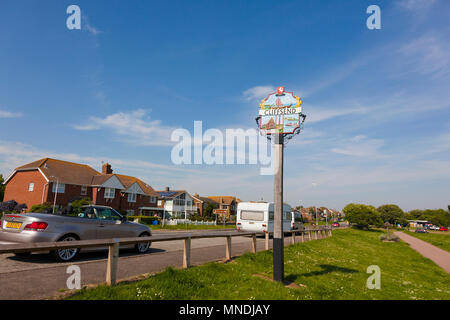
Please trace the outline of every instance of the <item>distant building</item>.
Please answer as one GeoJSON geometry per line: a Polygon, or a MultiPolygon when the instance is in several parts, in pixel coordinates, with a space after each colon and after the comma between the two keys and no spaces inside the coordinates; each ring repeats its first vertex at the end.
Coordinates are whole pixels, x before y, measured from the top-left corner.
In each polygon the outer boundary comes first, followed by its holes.
{"type": "Polygon", "coordinates": [[[161,218],[163,213],[165,214],[165,218],[178,219],[189,219],[190,215],[197,211],[193,204],[193,198],[187,191],[183,190],[172,190],[168,187],[163,191],[156,191],[158,195],[158,203],[157,205],[161,218]]]}
{"type": "Polygon", "coordinates": [[[231,196],[209,196],[208,198],[215,201],[218,205],[218,209],[227,210],[226,217],[228,218],[232,215],[236,216],[237,210],[237,204],[242,201],[241,200],[235,197],[231,196]]]}
{"type": "Polygon", "coordinates": [[[202,197],[198,195],[200,194],[196,194],[193,196],[194,206],[200,216],[204,216],[205,212],[206,209],[209,204],[213,206],[215,208],[219,208],[219,204],[214,200],[207,197],[202,197]]]}

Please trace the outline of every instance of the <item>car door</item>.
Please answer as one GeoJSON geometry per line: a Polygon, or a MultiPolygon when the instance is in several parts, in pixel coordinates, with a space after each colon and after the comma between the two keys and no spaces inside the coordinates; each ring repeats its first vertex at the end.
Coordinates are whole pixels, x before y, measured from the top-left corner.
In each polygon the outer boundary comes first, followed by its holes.
{"type": "Polygon", "coordinates": [[[94,209],[98,222],[97,237],[99,239],[107,239],[124,237],[123,227],[121,229],[121,217],[114,213],[111,208],[103,207],[98,207],[94,209]]]}

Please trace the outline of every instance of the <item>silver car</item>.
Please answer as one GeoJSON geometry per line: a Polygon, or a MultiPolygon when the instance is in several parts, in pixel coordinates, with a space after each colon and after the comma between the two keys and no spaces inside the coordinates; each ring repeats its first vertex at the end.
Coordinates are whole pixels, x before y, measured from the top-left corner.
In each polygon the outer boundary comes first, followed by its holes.
{"type": "MultiPolygon", "coordinates": [[[[38,213],[16,214],[5,214],[1,220],[0,231],[0,241],[16,243],[51,242],[64,241],[104,239],[131,237],[138,237],[151,236],[151,231],[148,226],[133,222],[130,222],[111,207],[92,205],[87,206],[83,206],[80,213],[69,215],[62,215],[38,213]]],[[[80,249],[75,248],[71,249],[62,249],[51,252],[56,259],[60,261],[70,261],[79,253],[80,249]]],[[[136,245],[135,248],[140,253],[148,252],[151,242],[136,245]]],[[[30,253],[16,254],[19,255],[25,255],[30,253]]]]}

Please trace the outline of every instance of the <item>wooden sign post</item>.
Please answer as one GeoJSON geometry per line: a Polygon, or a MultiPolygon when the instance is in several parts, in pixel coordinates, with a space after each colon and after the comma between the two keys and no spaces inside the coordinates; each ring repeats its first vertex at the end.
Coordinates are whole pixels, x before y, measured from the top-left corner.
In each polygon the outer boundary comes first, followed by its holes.
{"type": "Polygon", "coordinates": [[[275,152],[275,169],[276,171],[274,177],[274,224],[273,247],[273,280],[281,282],[284,280],[284,243],[283,220],[283,158],[284,154],[283,145],[283,134],[274,134],[275,152]]]}
{"type": "Polygon", "coordinates": [[[283,220],[284,209],[283,200],[283,162],[285,141],[300,133],[302,125],[306,117],[302,112],[302,102],[300,98],[296,96],[291,92],[286,92],[284,87],[280,85],[275,93],[269,94],[269,96],[261,101],[260,106],[259,115],[256,120],[259,129],[266,134],[268,139],[273,139],[275,149],[275,153],[272,159],[275,161],[274,184],[274,220],[273,253],[273,277],[274,281],[283,282],[284,278],[284,243],[283,220]]]}

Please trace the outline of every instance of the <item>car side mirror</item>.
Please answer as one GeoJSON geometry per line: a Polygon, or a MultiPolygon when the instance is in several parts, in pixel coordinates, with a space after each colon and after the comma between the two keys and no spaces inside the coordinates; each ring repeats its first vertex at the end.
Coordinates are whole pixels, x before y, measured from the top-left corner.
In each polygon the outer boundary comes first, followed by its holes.
{"type": "Polygon", "coordinates": [[[127,217],[126,216],[122,216],[122,217],[121,221],[124,222],[128,221],[127,217]]]}

